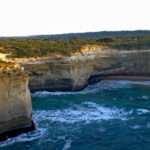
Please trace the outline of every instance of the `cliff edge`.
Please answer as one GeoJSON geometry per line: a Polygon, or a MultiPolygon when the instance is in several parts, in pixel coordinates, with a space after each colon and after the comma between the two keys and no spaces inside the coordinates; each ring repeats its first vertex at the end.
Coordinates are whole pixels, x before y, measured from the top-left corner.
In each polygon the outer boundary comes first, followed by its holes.
{"type": "Polygon", "coordinates": [[[86,45],[79,51],[71,54],[71,56],[63,56],[59,57],[53,56],[45,58],[43,57],[37,59],[31,58],[26,59],[20,58],[13,60],[23,66],[26,72],[30,77],[29,85],[32,92],[33,91],[45,90],[52,91],[72,91],[81,90],[89,84],[102,80],[109,79],[114,79],[137,80],[150,80],[150,60],[149,62],[150,56],[150,49],[140,49],[142,50],[135,49],[131,50],[121,49],[123,50],[117,49],[113,49],[108,47],[104,47],[95,45],[86,45]]]}
{"type": "Polygon", "coordinates": [[[32,112],[31,101],[30,92],[28,88],[28,77],[24,72],[23,68],[21,67],[17,64],[13,63],[3,62],[1,60],[0,65],[0,140],[4,140],[8,138],[16,135],[20,133],[32,130],[34,126],[32,122],[32,112]]]}

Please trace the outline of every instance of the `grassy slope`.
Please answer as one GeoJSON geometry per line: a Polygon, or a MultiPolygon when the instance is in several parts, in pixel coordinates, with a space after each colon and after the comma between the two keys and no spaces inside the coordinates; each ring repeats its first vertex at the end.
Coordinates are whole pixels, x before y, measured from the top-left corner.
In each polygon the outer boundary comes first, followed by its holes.
{"type": "MultiPolygon", "coordinates": [[[[111,48],[124,49],[128,50],[137,49],[141,50],[142,49],[150,49],[150,33],[145,31],[141,32],[135,32],[131,34],[130,32],[119,33],[115,33],[114,36],[108,36],[103,36],[103,38],[99,38],[99,33],[95,34],[95,38],[93,38],[93,33],[88,36],[87,32],[85,38],[83,38],[83,33],[82,36],[77,35],[79,34],[73,34],[74,36],[71,38],[65,39],[67,38],[61,39],[62,35],[60,39],[42,38],[38,38],[33,37],[27,38],[9,38],[1,39],[0,42],[0,52],[9,53],[11,53],[11,57],[37,57],[48,56],[54,53],[57,53],[65,55],[70,55],[72,52],[79,51],[81,47],[88,44],[89,45],[103,45],[111,48]],[[120,35],[122,34],[122,36],[116,36],[117,34],[120,35]],[[76,35],[76,39],[75,36],[75,35],[76,35]],[[97,39],[96,37],[97,34],[97,39]]],[[[112,32],[110,33],[113,35],[112,32]]],[[[110,34],[106,33],[109,35],[111,34],[109,33],[110,34]]]]}

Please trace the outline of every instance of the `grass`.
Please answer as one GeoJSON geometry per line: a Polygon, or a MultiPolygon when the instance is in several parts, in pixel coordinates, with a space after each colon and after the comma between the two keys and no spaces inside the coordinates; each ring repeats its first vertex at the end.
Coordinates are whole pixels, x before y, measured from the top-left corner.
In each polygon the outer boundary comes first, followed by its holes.
{"type": "Polygon", "coordinates": [[[16,39],[14,38],[10,39],[6,39],[0,40],[0,52],[4,53],[8,53],[11,55],[8,57],[19,58],[38,57],[49,56],[53,54],[60,54],[69,56],[71,53],[75,52],[80,51],[81,48],[86,45],[94,45],[105,46],[110,48],[114,48],[120,50],[124,49],[128,50],[137,49],[141,50],[144,49],[149,49],[150,47],[150,36],[141,36],[139,37],[115,37],[111,38],[95,39],[78,39],[60,40],[32,39],[16,39]]]}

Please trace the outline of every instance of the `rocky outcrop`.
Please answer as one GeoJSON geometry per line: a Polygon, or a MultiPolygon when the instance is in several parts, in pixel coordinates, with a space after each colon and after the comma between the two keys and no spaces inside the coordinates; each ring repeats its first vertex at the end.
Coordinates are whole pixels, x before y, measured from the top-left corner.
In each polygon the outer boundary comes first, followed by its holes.
{"type": "Polygon", "coordinates": [[[43,90],[54,91],[69,91],[80,90],[90,83],[96,82],[105,79],[113,79],[144,80],[149,80],[150,70],[150,60],[149,62],[150,54],[150,50],[123,50],[111,49],[103,47],[97,46],[86,46],[81,49],[81,51],[77,53],[73,53],[71,57],[64,57],[64,56],[57,58],[58,57],[50,58],[46,58],[38,60],[31,60],[29,59],[25,61],[21,60],[17,61],[23,66],[30,77],[30,81],[29,83],[31,91],[43,90]]]}
{"type": "Polygon", "coordinates": [[[8,63],[0,62],[0,140],[4,140],[9,137],[14,136],[20,133],[32,130],[34,126],[32,122],[32,112],[31,101],[30,92],[28,88],[28,77],[24,72],[23,68],[22,68],[18,65],[12,63],[8,63]]]}

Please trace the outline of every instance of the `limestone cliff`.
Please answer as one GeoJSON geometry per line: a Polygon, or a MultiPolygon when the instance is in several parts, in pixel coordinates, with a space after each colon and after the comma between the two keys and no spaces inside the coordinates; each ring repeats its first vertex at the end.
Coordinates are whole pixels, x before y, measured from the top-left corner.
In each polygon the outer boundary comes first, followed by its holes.
{"type": "Polygon", "coordinates": [[[18,65],[12,63],[0,62],[0,140],[3,140],[7,138],[29,130],[33,129],[32,118],[32,113],[31,100],[30,93],[28,87],[28,76],[26,75],[25,74],[23,69],[18,65]]]}
{"type": "Polygon", "coordinates": [[[25,69],[25,71],[29,74],[30,78],[29,86],[32,91],[42,90],[57,91],[62,91],[79,90],[85,87],[87,84],[99,81],[102,79],[132,79],[130,80],[140,79],[142,80],[149,79],[150,71],[150,60],[149,62],[150,54],[150,50],[123,50],[111,49],[104,47],[87,45],[80,50],[80,52],[74,53],[69,57],[62,56],[58,58],[58,57],[42,58],[38,60],[34,59],[30,59],[24,60],[23,59],[17,60],[25,69]]]}

